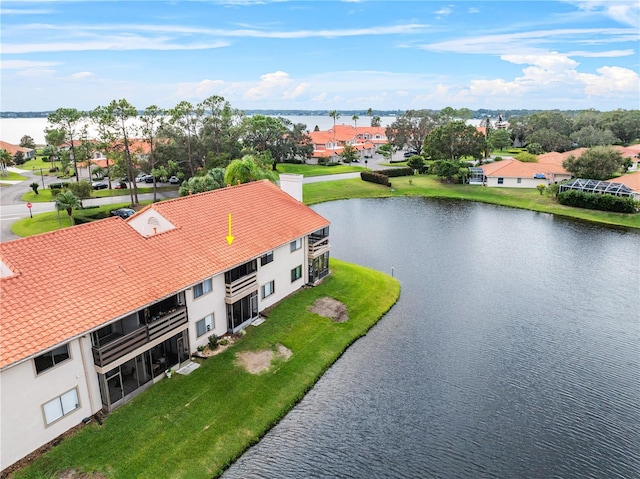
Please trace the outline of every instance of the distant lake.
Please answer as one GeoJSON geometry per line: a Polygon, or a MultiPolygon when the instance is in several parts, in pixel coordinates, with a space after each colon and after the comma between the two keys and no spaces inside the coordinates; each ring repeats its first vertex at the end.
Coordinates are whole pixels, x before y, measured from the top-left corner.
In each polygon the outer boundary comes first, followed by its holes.
{"type": "MultiPolygon", "coordinates": [[[[46,118],[0,118],[0,139],[13,144],[19,144],[21,138],[25,135],[31,136],[38,145],[45,145],[45,136],[44,132],[45,128],[50,127],[46,118]]],[[[306,125],[308,130],[313,130],[317,125],[320,130],[327,130],[333,127],[333,119],[328,116],[282,116],[295,123],[302,123],[306,125]]],[[[346,115],[337,119],[336,124],[354,125],[352,115],[346,116],[346,115]]],[[[370,118],[365,115],[359,115],[358,126],[370,126],[370,118]]],[[[395,119],[395,117],[386,116],[381,118],[381,126],[385,127],[390,125],[395,119]]],[[[89,128],[90,134],[96,134],[95,129],[89,128]]]]}

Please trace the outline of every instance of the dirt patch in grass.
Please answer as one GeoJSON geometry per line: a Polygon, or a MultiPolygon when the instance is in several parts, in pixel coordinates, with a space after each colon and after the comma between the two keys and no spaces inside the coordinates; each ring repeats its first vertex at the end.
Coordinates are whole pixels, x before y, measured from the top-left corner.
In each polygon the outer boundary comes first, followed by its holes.
{"type": "Polygon", "coordinates": [[[281,358],[287,360],[292,356],[292,352],[282,344],[278,344],[275,351],[271,350],[249,351],[238,353],[236,356],[242,367],[252,374],[258,374],[268,370],[271,366],[273,360],[281,358]]]}
{"type": "Polygon", "coordinates": [[[346,306],[342,302],[330,297],[324,297],[316,300],[314,304],[308,310],[323,317],[327,317],[336,322],[345,322],[349,320],[346,306]]]}

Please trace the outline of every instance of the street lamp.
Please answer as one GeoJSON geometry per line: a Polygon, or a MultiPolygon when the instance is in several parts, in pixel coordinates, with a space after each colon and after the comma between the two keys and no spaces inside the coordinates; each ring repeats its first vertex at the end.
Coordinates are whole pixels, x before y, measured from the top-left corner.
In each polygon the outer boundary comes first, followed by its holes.
{"type": "Polygon", "coordinates": [[[42,182],[42,186],[44,190],[45,189],[45,185],[44,180],[42,168],[40,168],[40,173],[42,182]]]}

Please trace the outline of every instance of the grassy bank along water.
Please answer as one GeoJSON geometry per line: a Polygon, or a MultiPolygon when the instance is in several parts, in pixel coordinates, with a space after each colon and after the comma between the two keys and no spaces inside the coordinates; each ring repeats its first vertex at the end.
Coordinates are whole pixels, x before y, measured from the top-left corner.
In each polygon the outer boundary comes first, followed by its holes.
{"type": "Polygon", "coordinates": [[[304,203],[311,204],[341,199],[379,197],[416,196],[469,200],[542,212],[598,223],[633,228],[640,228],[640,213],[630,214],[615,213],[563,206],[547,195],[541,195],[536,188],[503,188],[443,183],[431,175],[418,175],[414,176],[391,178],[392,188],[355,179],[306,184],[303,187],[304,203]]]}
{"type": "Polygon", "coordinates": [[[245,336],[221,353],[203,361],[201,367],[187,376],[175,375],[160,382],[108,416],[102,426],[91,423],[16,474],[17,478],[57,478],[62,471],[81,471],[94,478],[154,478],[163,477],[196,479],[216,477],[248,448],[255,443],[289,411],[353,342],[365,334],[397,302],[401,288],[397,280],[386,274],[359,266],[331,259],[331,274],[318,286],[301,290],[283,301],[269,312],[268,319],[258,327],[249,327],[245,336]],[[288,359],[275,357],[267,371],[257,374],[248,373],[238,362],[238,352],[275,351],[280,344],[292,352],[288,359]],[[316,300],[325,296],[340,301],[347,307],[348,321],[339,323],[308,310],[316,300]]]}

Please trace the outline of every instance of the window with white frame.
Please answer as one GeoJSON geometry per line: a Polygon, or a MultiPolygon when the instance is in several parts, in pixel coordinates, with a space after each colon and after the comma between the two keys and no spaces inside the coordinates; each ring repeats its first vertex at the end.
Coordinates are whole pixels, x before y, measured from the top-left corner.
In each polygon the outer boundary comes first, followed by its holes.
{"type": "Polygon", "coordinates": [[[274,255],[273,251],[271,251],[261,256],[260,261],[260,265],[263,266],[274,261],[274,255]]]}
{"type": "Polygon", "coordinates": [[[37,374],[39,374],[69,359],[70,357],[68,345],[67,343],[52,350],[38,356],[34,358],[34,362],[37,374]]]}
{"type": "Polygon", "coordinates": [[[193,293],[194,299],[199,297],[212,291],[212,280],[213,279],[209,278],[208,279],[200,283],[195,285],[193,288],[193,293]]]}
{"type": "Polygon", "coordinates": [[[291,252],[295,251],[301,248],[302,246],[302,238],[300,238],[292,242],[291,243],[291,252]]]}
{"type": "Polygon", "coordinates": [[[75,388],[67,392],[46,403],[42,406],[46,425],[49,425],[61,418],[69,414],[73,411],[79,408],[78,393],[76,388],[75,388]]]}
{"type": "Polygon", "coordinates": [[[263,299],[275,293],[275,281],[273,280],[261,287],[262,290],[261,293],[263,299]]]}
{"type": "Polygon", "coordinates": [[[291,282],[293,282],[301,278],[302,274],[302,266],[300,265],[295,268],[291,270],[291,282]]]}
{"type": "Polygon", "coordinates": [[[214,321],[214,315],[213,313],[200,320],[196,322],[196,331],[197,337],[199,337],[214,329],[215,322],[214,321]]]}

